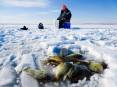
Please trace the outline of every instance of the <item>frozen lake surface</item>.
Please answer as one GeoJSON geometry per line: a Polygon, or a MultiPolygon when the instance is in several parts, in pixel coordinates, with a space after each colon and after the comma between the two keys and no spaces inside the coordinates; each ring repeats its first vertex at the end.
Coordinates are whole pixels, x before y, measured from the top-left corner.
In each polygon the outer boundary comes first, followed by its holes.
{"type": "MultiPolygon", "coordinates": [[[[39,86],[37,81],[31,77],[26,74],[25,72],[21,72],[24,66],[29,66],[33,68],[39,68],[40,66],[40,60],[42,60],[48,56],[53,54],[51,50],[53,47],[58,46],[65,47],[71,49],[75,52],[77,52],[79,48],[79,47],[83,50],[88,52],[88,54],[92,55],[95,59],[100,61],[103,60],[108,64],[109,68],[105,70],[103,74],[101,75],[97,75],[92,76],[90,81],[86,81],[85,79],[76,84],[68,84],[68,87],[116,87],[117,85],[117,25],[110,25],[112,24],[105,25],[97,24],[92,24],[76,25],[72,26],[72,29],[58,29],[50,25],[46,25],[46,29],[42,30],[38,30],[37,25],[25,25],[30,29],[26,31],[20,30],[20,27],[24,26],[22,25],[7,25],[4,24],[0,25],[0,87],[41,87],[43,86],[39,86]]],[[[65,87],[67,86],[63,84],[59,86],[51,83],[47,84],[45,84],[45,87],[65,87]]]]}

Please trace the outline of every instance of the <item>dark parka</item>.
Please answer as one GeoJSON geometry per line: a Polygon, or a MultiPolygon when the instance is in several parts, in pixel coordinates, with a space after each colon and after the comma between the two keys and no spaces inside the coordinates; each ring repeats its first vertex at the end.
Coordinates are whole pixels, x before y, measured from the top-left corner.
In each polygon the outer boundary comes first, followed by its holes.
{"type": "Polygon", "coordinates": [[[72,15],[70,11],[71,10],[66,9],[65,11],[61,10],[61,12],[60,16],[56,19],[59,20],[59,28],[63,28],[63,24],[66,22],[70,22],[72,15]]]}
{"type": "Polygon", "coordinates": [[[39,23],[38,28],[40,29],[44,29],[43,23],[39,23]]]}

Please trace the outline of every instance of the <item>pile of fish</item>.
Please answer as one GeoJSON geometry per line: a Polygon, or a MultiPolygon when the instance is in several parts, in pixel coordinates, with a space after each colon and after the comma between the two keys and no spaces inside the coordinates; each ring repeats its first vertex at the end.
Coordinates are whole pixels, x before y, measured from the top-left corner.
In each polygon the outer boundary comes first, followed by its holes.
{"type": "Polygon", "coordinates": [[[44,82],[42,83],[49,82],[53,82],[66,81],[70,81],[70,83],[77,83],[79,79],[80,80],[84,80],[82,79],[86,78],[86,80],[90,80],[90,77],[95,74],[97,73],[98,74],[102,74],[105,68],[106,69],[108,67],[106,63],[104,62],[98,62],[94,60],[86,60],[84,56],[82,55],[84,54],[79,53],[75,53],[71,51],[71,52],[67,49],[65,48],[63,48],[59,50],[59,54],[53,56],[49,56],[49,58],[47,58],[44,60],[42,60],[41,65],[42,63],[42,68],[38,69],[28,68],[23,69],[23,71],[24,71],[29,75],[36,79],[40,82],[44,82]]]}

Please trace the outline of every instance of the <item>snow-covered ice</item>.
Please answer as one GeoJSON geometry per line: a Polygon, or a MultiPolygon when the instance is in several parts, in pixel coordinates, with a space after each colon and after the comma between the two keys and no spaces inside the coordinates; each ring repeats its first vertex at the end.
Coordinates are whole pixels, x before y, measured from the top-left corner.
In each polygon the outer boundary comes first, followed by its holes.
{"type": "MultiPolygon", "coordinates": [[[[113,25],[109,24],[105,25],[101,24],[95,25],[97,24],[90,24],[76,25],[72,26],[72,29],[58,29],[52,26],[48,25],[47,24],[46,29],[42,30],[38,30],[37,25],[25,25],[30,29],[26,31],[19,30],[21,29],[18,29],[24,25],[7,25],[3,24],[5,25],[0,25],[0,87],[20,87],[18,86],[25,87],[39,87],[39,85],[36,80],[29,76],[24,72],[22,72],[22,69],[27,67],[31,67],[37,69],[41,67],[40,61],[47,57],[49,55],[53,55],[52,50],[53,47],[63,47],[68,48],[74,51],[74,52],[78,52],[80,48],[83,52],[87,52],[88,55],[85,55],[89,58],[91,58],[100,61],[104,60],[108,65],[110,67],[104,71],[104,73],[100,75],[96,74],[92,76],[90,81],[86,81],[85,79],[76,84],[69,84],[68,83],[69,87],[116,87],[117,85],[117,52],[117,25],[113,25]]],[[[53,86],[50,82],[47,86],[46,84],[45,87],[61,87],[59,86],[55,86],[53,83],[53,86]]],[[[64,87],[64,85],[60,86],[64,87]]]]}

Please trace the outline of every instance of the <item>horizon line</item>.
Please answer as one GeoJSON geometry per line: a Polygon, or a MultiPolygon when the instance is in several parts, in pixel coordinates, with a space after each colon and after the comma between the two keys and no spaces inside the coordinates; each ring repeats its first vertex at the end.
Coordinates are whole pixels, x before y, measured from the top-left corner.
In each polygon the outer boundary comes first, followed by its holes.
{"type": "MultiPolygon", "coordinates": [[[[106,22],[96,22],[98,23],[94,22],[87,22],[79,23],[81,22],[77,23],[71,23],[72,25],[81,24],[97,24],[106,25],[110,24],[113,25],[117,25],[117,21],[116,23],[112,22],[108,23],[110,22],[104,23],[106,22]]],[[[39,23],[0,23],[0,25],[20,25],[24,24],[29,25],[29,24],[36,25],[39,23]]],[[[52,23],[48,24],[50,23],[45,23],[43,24],[50,25],[54,25],[52,23]]]]}

